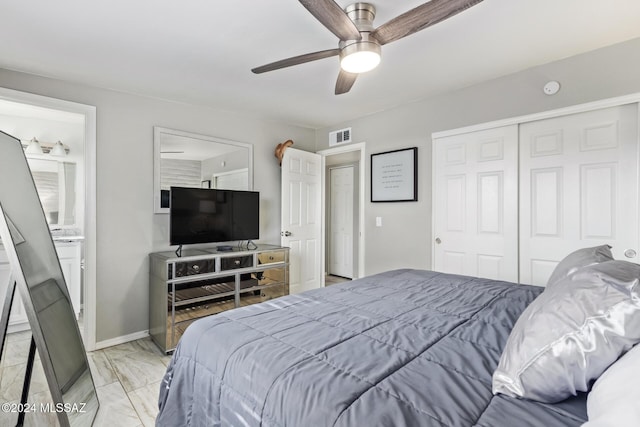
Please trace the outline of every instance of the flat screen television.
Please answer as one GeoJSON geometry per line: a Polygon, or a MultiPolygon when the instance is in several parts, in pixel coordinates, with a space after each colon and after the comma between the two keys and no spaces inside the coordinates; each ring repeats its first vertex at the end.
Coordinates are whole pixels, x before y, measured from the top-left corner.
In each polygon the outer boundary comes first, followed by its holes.
{"type": "Polygon", "coordinates": [[[230,190],[171,187],[170,196],[170,245],[177,245],[224,242],[259,239],[259,192],[230,190]]]}

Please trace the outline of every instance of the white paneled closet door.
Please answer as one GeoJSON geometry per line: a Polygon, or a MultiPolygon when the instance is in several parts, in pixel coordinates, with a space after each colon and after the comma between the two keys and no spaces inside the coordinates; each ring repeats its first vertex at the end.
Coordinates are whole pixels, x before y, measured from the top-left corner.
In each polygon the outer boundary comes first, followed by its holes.
{"type": "Polygon", "coordinates": [[[638,262],[638,124],[637,103],[527,123],[520,125],[520,282],[543,286],[559,261],[575,249],[607,243],[612,246],[615,258],[638,262]]]}
{"type": "Polygon", "coordinates": [[[518,278],[518,131],[517,124],[486,130],[434,139],[434,196],[433,200],[434,218],[434,270],[444,272],[517,282],[518,278]]]}

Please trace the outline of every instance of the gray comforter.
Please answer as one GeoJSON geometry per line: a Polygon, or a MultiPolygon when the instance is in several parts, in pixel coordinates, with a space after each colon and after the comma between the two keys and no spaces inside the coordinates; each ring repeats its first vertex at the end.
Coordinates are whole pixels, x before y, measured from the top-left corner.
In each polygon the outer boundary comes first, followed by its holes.
{"type": "Polygon", "coordinates": [[[541,292],[541,288],[419,270],[396,270],[341,284],[226,312],[200,320],[189,327],[179,344],[169,365],[160,392],[157,426],[289,426],[297,427],[348,426],[578,426],[586,420],[585,395],[552,405],[491,395],[491,379],[510,331],[521,312],[541,292]]]}

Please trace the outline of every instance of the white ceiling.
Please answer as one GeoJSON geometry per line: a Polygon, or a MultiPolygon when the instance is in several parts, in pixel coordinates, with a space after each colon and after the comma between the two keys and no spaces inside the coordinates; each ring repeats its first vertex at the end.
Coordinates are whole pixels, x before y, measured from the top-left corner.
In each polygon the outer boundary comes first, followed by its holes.
{"type": "MultiPolygon", "coordinates": [[[[326,29],[296,0],[234,0],[230,1],[116,0],[102,2],[74,0],[32,0],[28,1],[4,1],[0,9],[3,17],[0,29],[0,67],[106,88],[240,112],[315,128],[333,124],[413,101],[640,36],[640,0],[487,0],[446,21],[383,47],[381,66],[359,78],[350,93],[338,96],[332,95],[339,66],[335,57],[259,75],[250,72],[251,68],[291,56],[337,47],[337,38],[326,29]]],[[[371,0],[377,9],[376,26],[424,2],[420,0],[371,0]]],[[[342,7],[353,2],[338,0],[342,7]]]]}

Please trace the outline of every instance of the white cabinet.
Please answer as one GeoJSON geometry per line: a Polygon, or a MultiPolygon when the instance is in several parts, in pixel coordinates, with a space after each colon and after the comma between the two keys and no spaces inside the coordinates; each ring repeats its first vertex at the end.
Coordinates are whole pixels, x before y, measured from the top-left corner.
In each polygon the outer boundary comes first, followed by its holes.
{"type": "MultiPolygon", "coordinates": [[[[82,243],[78,241],[72,242],[55,242],[55,246],[59,257],[62,270],[69,292],[76,317],[78,317],[81,307],[81,288],[82,280],[81,267],[82,243]]],[[[14,331],[27,329],[29,328],[25,310],[18,289],[16,291],[9,321],[10,330],[14,331]]],[[[11,273],[11,269],[7,255],[3,248],[0,245],[0,301],[4,302],[11,273]]]]}
{"type": "Polygon", "coordinates": [[[82,242],[56,242],[55,246],[57,251],[63,273],[68,289],[76,317],[79,316],[81,308],[81,249],[82,242]]]}
{"type": "MultiPolygon", "coordinates": [[[[28,325],[28,319],[18,291],[16,290],[9,321],[9,325],[12,329],[16,328],[25,330],[24,325],[28,325]]],[[[4,305],[4,300],[9,283],[11,274],[11,270],[6,252],[2,248],[0,251],[0,300],[4,305]]]]}

